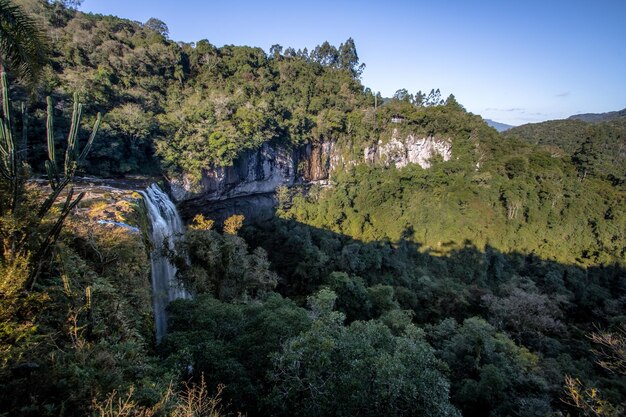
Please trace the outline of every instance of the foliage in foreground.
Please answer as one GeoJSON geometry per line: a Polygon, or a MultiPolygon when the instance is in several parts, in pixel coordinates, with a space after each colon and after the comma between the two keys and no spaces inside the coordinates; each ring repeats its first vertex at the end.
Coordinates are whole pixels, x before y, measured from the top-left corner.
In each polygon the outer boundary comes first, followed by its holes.
{"type": "Polygon", "coordinates": [[[46,36],[45,31],[33,17],[24,12],[20,7],[9,0],[0,0],[0,72],[10,71],[13,75],[21,78],[30,88],[34,87],[46,63],[49,50],[49,42],[46,36]]]}

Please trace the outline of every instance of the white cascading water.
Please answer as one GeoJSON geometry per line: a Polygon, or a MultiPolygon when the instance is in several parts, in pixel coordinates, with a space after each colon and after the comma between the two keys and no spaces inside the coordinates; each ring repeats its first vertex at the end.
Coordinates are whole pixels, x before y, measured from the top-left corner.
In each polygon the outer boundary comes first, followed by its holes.
{"type": "Polygon", "coordinates": [[[189,293],[179,285],[176,279],[176,268],[163,253],[164,244],[167,244],[169,249],[173,249],[175,238],[183,232],[183,224],[174,204],[167,195],[156,184],[152,184],[144,191],[140,192],[144,199],[152,229],[152,236],[153,249],[151,253],[151,278],[157,343],[167,332],[167,321],[166,308],[169,302],[182,298],[186,299],[190,298],[189,293]]]}

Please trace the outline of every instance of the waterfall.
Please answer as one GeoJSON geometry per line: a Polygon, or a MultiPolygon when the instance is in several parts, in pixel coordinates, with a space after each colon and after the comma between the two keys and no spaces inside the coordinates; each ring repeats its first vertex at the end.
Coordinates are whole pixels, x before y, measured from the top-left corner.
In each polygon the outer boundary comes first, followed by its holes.
{"type": "Polygon", "coordinates": [[[140,192],[144,199],[152,229],[152,237],[153,249],[151,253],[151,279],[157,343],[165,335],[167,328],[166,308],[168,303],[176,299],[182,298],[186,299],[190,297],[189,293],[176,282],[176,269],[162,253],[165,243],[169,249],[173,248],[175,238],[183,232],[183,224],[174,204],[169,198],[156,184],[152,184],[144,191],[140,192]]]}

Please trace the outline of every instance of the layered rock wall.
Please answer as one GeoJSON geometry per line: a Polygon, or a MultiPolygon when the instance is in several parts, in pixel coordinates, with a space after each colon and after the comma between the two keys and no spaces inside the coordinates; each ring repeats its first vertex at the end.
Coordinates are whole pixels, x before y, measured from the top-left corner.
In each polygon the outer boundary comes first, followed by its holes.
{"type": "Polygon", "coordinates": [[[291,185],[296,181],[297,154],[285,147],[275,146],[265,143],[258,150],[244,152],[231,167],[216,167],[204,171],[199,184],[193,184],[185,177],[173,179],[170,183],[172,196],[178,202],[200,198],[209,201],[221,200],[256,194],[271,193],[278,187],[282,185],[291,185]]]}
{"type": "Polygon", "coordinates": [[[215,207],[221,207],[221,211],[227,213],[232,211],[228,201],[238,206],[248,217],[253,214],[255,205],[259,205],[258,210],[264,212],[272,203],[271,196],[279,186],[316,183],[326,184],[334,171],[343,167],[364,163],[376,165],[393,166],[400,168],[412,163],[417,164],[424,168],[430,168],[432,156],[438,155],[445,161],[450,159],[452,146],[450,141],[431,137],[419,137],[411,135],[400,139],[397,129],[394,129],[391,139],[385,143],[381,141],[365,149],[363,159],[359,160],[346,160],[336,142],[332,141],[308,144],[299,148],[291,148],[284,145],[265,143],[259,149],[245,152],[229,167],[216,167],[205,170],[199,184],[193,184],[184,177],[170,180],[172,198],[180,205],[183,216],[188,218],[191,214],[201,212],[215,216],[215,207]]]}
{"type": "Polygon", "coordinates": [[[364,157],[366,162],[372,164],[379,164],[401,168],[409,164],[417,164],[426,169],[431,167],[431,158],[436,155],[440,156],[444,161],[448,161],[451,157],[452,143],[448,140],[437,139],[433,136],[421,137],[417,137],[413,135],[409,135],[401,140],[399,137],[397,129],[394,129],[392,137],[390,141],[386,143],[380,142],[364,149],[364,157]]]}

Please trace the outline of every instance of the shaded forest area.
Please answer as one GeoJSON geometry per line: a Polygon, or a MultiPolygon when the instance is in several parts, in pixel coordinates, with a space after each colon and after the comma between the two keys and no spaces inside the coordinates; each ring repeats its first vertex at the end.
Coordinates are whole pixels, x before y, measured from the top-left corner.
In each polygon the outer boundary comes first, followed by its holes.
{"type": "MultiPolygon", "coordinates": [[[[190,229],[181,243],[181,256],[190,259],[179,276],[197,294],[194,300],[178,300],[170,306],[170,332],[159,346],[153,346],[147,258],[138,238],[118,229],[101,228],[92,233],[80,217],[70,223],[58,252],[62,264],[32,295],[43,300],[15,298],[13,313],[5,317],[21,340],[4,340],[3,386],[2,407],[20,415],[84,415],[116,389],[122,399],[130,391],[136,407],[155,405],[171,381],[202,380],[209,389],[225,384],[221,395],[230,408],[253,415],[289,415],[296,409],[307,415],[456,415],[455,407],[465,416],[492,415],[548,415],[558,410],[575,412],[565,404],[564,376],[571,376],[599,390],[603,399],[618,404],[624,396],[623,378],[597,364],[604,358],[588,335],[606,328],[619,333],[625,295],[623,266],[613,265],[584,268],[545,260],[523,253],[504,254],[490,247],[480,250],[469,243],[442,256],[428,253],[408,240],[363,242],[341,234],[278,218],[267,224],[224,233],[200,227],[190,229]],[[23,317],[34,314],[33,328],[24,327],[23,317]]],[[[92,216],[101,207],[94,202],[92,216]]]]}

